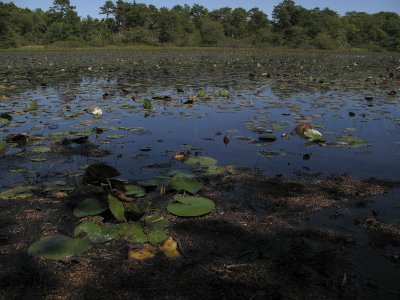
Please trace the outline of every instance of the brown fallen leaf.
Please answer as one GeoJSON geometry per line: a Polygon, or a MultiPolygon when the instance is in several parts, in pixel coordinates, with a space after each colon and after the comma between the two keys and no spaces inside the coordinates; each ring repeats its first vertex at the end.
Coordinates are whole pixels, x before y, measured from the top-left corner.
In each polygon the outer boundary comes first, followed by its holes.
{"type": "Polygon", "coordinates": [[[120,201],[129,203],[134,201],[136,199],[126,196],[124,192],[114,189],[113,191],[112,189],[112,192],[113,196],[119,199],[120,201]]]}
{"type": "Polygon", "coordinates": [[[150,244],[132,244],[129,249],[128,256],[128,258],[138,260],[147,260],[152,258],[156,255],[157,247],[154,246],[150,244]]]}
{"type": "Polygon", "coordinates": [[[165,240],[161,246],[159,248],[161,252],[163,252],[166,257],[171,258],[179,258],[183,256],[179,252],[177,243],[171,236],[166,240],[165,240]]]}
{"type": "Polygon", "coordinates": [[[68,195],[66,192],[62,191],[55,191],[51,193],[51,196],[57,199],[65,198],[69,196],[68,195]]]}

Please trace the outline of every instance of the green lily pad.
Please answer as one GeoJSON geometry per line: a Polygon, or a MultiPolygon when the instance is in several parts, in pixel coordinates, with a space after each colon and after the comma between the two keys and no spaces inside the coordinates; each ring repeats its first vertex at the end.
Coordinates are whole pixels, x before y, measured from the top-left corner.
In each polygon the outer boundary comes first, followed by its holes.
{"type": "Polygon", "coordinates": [[[304,136],[308,138],[311,142],[325,142],[325,139],[320,132],[314,129],[308,129],[303,132],[304,136]]]}
{"type": "Polygon", "coordinates": [[[47,236],[42,238],[30,246],[28,252],[31,255],[37,257],[43,257],[51,259],[63,259],[68,257],[79,256],[83,254],[86,251],[91,248],[90,241],[87,239],[78,239],[72,238],[64,235],[58,234],[47,236]]]}
{"type": "Polygon", "coordinates": [[[156,177],[148,180],[140,181],[137,183],[145,187],[157,187],[164,186],[168,185],[171,179],[167,177],[156,177]]]}
{"type": "Polygon", "coordinates": [[[261,141],[268,142],[272,142],[276,141],[277,137],[273,135],[262,135],[257,138],[261,141]]]}
{"type": "Polygon", "coordinates": [[[168,229],[172,224],[170,221],[163,217],[158,216],[154,215],[149,216],[145,217],[145,222],[146,226],[151,230],[147,233],[148,242],[156,244],[156,243],[160,243],[167,239],[168,237],[168,229]]]}
{"type": "Polygon", "coordinates": [[[89,240],[93,243],[103,243],[115,239],[119,236],[120,232],[120,228],[115,225],[100,225],[92,221],[88,221],[79,224],[75,229],[73,233],[75,237],[81,234],[81,233],[85,233],[89,240]]]}
{"type": "Polygon", "coordinates": [[[0,141],[0,151],[4,151],[6,147],[6,143],[4,141],[0,141]]]}
{"type": "Polygon", "coordinates": [[[199,90],[199,91],[197,96],[201,98],[203,98],[207,95],[207,91],[203,89],[199,90]]]}
{"type": "Polygon", "coordinates": [[[38,102],[35,100],[33,100],[28,106],[28,111],[37,111],[39,107],[38,102]]]}
{"type": "Polygon", "coordinates": [[[172,179],[170,183],[170,187],[178,191],[186,191],[192,194],[195,194],[200,191],[203,186],[202,184],[193,178],[187,177],[182,177],[178,175],[175,175],[172,179]]]}
{"type": "Polygon", "coordinates": [[[226,172],[225,168],[218,166],[211,166],[203,170],[203,174],[209,176],[215,176],[224,174],[226,172]]]}
{"type": "Polygon", "coordinates": [[[175,176],[184,177],[193,178],[194,176],[190,170],[180,169],[176,169],[178,170],[172,170],[167,172],[166,175],[169,176],[175,176]]]}
{"type": "Polygon", "coordinates": [[[199,165],[203,167],[209,167],[215,165],[217,162],[218,161],[213,158],[204,156],[194,156],[196,157],[191,157],[185,160],[184,163],[188,165],[199,165]]]}
{"type": "Polygon", "coordinates": [[[40,190],[40,187],[36,186],[18,186],[20,187],[15,187],[6,191],[0,193],[0,199],[5,200],[19,200],[28,198],[32,196],[32,192],[40,190]]]}
{"type": "Polygon", "coordinates": [[[128,241],[128,242],[137,243],[144,243],[148,241],[147,235],[145,233],[143,227],[139,224],[122,224],[120,233],[123,235],[124,239],[128,241]]]}
{"type": "Polygon", "coordinates": [[[0,118],[0,127],[2,127],[8,125],[10,122],[11,121],[5,118],[0,118]]]}
{"type": "Polygon", "coordinates": [[[47,161],[47,158],[42,157],[39,157],[35,158],[31,158],[30,160],[33,162],[42,162],[47,161]]]}
{"type": "Polygon", "coordinates": [[[353,137],[354,136],[338,136],[337,139],[338,143],[341,145],[351,148],[366,147],[371,145],[372,143],[369,141],[365,139],[353,137]]]}
{"type": "Polygon", "coordinates": [[[108,137],[106,138],[114,139],[118,139],[123,137],[125,135],[121,134],[111,134],[106,136],[108,137]]]}
{"type": "Polygon", "coordinates": [[[125,193],[127,196],[142,197],[146,195],[146,192],[144,188],[138,185],[130,184],[124,186],[125,189],[125,193]]]}
{"type": "Polygon", "coordinates": [[[206,198],[200,197],[177,197],[175,202],[168,204],[167,209],[170,213],[178,216],[185,217],[192,217],[201,216],[210,213],[215,207],[215,203],[211,200],[206,198]]]}
{"type": "Polygon", "coordinates": [[[214,94],[214,96],[225,97],[223,98],[228,98],[230,97],[230,93],[226,90],[218,90],[220,91],[215,91],[214,94]]]}
{"type": "Polygon", "coordinates": [[[37,148],[33,148],[30,150],[34,153],[43,154],[43,153],[47,153],[52,151],[51,148],[47,147],[35,147],[37,148]]]}
{"type": "Polygon", "coordinates": [[[109,195],[108,198],[109,203],[109,207],[111,211],[114,216],[118,221],[125,222],[127,221],[125,215],[125,208],[123,204],[116,198],[111,195],[109,195]]]}
{"type": "Polygon", "coordinates": [[[279,125],[273,125],[272,128],[272,130],[278,131],[283,130],[283,127],[279,125]]]}
{"type": "Polygon", "coordinates": [[[99,200],[95,198],[87,198],[78,204],[76,208],[74,209],[73,214],[74,216],[79,218],[82,217],[96,215],[101,213],[108,209],[108,207],[103,203],[99,200]]]}
{"type": "Polygon", "coordinates": [[[152,103],[150,99],[146,98],[145,100],[144,98],[143,107],[144,109],[148,110],[152,109],[152,103]]]}

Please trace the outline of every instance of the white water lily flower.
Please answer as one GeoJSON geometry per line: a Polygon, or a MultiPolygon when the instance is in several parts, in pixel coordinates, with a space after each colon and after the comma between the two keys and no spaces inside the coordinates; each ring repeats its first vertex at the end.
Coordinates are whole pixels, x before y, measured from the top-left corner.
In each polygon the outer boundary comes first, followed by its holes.
{"type": "Polygon", "coordinates": [[[102,114],[102,109],[98,107],[96,107],[92,109],[91,113],[96,116],[101,116],[102,114]]]}

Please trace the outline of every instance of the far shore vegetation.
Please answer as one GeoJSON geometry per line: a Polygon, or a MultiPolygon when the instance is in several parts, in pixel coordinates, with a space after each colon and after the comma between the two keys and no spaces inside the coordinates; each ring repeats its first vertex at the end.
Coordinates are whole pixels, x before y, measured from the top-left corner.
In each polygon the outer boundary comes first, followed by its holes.
{"type": "Polygon", "coordinates": [[[284,0],[274,7],[272,16],[268,16],[258,8],[249,9],[223,7],[212,11],[201,5],[177,5],[169,9],[165,7],[159,8],[141,3],[119,0],[115,2],[108,0],[100,8],[99,18],[81,17],[69,0],[55,0],[52,7],[45,11],[40,9],[32,10],[18,7],[14,4],[0,2],[0,49],[34,50],[51,49],[100,49],[161,48],[203,47],[222,48],[252,48],[286,50],[294,49],[311,50],[343,50],[400,51],[400,15],[394,12],[382,12],[371,14],[360,12],[349,12],[342,16],[328,8],[307,9],[290,0],[284,0]]]}

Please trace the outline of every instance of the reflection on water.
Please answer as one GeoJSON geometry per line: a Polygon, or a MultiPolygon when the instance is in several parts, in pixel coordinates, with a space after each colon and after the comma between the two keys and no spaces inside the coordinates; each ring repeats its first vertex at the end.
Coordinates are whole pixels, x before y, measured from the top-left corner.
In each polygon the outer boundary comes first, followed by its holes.
{"type": "MultiPolygon", "coordinates": [[[[300,56],[298,60],[288,61],[280,70],[273,57],[231,54],[223,60],[220,55],[197,57],[191,62],[187,53],[182,57],[163,55],[124,57],[113,68],[112,61],[106,65],[90,60],[78,68],[69,67],[72,62],[57,61],[55,71],[43,65],[43,72],[29,78],[27,74],[17,76],[11,70],[2,74],[3,78],[16,82],[16,89],[3,89],[2,94],[11,98],[0,103],[2,112],[11,112],[13,119],[9,125],[2,127],[1,137],[28,131],[30,138],[28,145],[8,147],[0,161],[0,174],[4,185],[39,180],[49,180],[58,174],[81,174],[83,166],[98,161],[107,162],[119,169],[123,178],[147,178],[175,168],[184,168],[184,164],[172,158],[177,151],[189,151],[191,155],[205,155],[215,157],[221,165],[234,165],[261,171],[267,176],[310,176],[348,173],[357,178],[376,177],[397,180],[400,176],[400,109],[398,96],[388,96],[387,92],[398,80],[379,88],[374,88],[378,83],[370,83],[368,72],[376,72],[374,68],[368,69],[368,59],[357,57],[366,63],[363,70],[348,70],[357,66],[345,60],[336,64],[329,59],[328,63],[336,68],[330,72],[309,57],[300,56]],[[312,144],[291,132],[299,122],[309,122],[323,134],[327,141],[324,145],[312,144]],[[339,146],[338,136],[352,136],[368,140],[372,145],[355,148],[339,146]],[[89,144],[68,144],[68,151],[61,151],[62,140],[89,135],[89,144]],[[171,100],[152,100],[152,110],[143,110],[143,99],[168,96],[171,100]],[[257,138],[260,134],[277,136],[276,142],[263,143],[257,138]],[[95,106],[101,108],[104,114],[96,119],[90,112],[95,106]],[[29,110],[29,103],[37,101],[39,110],[29,110]],[[207,91],[206,97],[194,97],[202,88],[207,91]],[[31,162],[33,157],[46,157],[46,162],[31,162]],[[316,80],[312,71],[317,68],[321,79],[316,80]],[[31,152],[38,148],[51,148],[51,151],[31,152]],[[335,77],[342,68],[348,71],[341,77],[335,77]],[[189,99],[195,99],[191,105],[182,104],[189,99]],[[229,98],[220,91],[229,91],[229,98]],[[226,135],[230,143],[223,143],[226,135]],[[374,100],[365,100],[372,94],[374,100]],[[15,172],[19,167],[26,171],[15,172]],[[133,64],[132,70],[125,64],[133,64]],[[352,80],[350,74],[357,78],[352,80]]],[[[376,77],[381,87],[386,77],[376,77]]]]}

